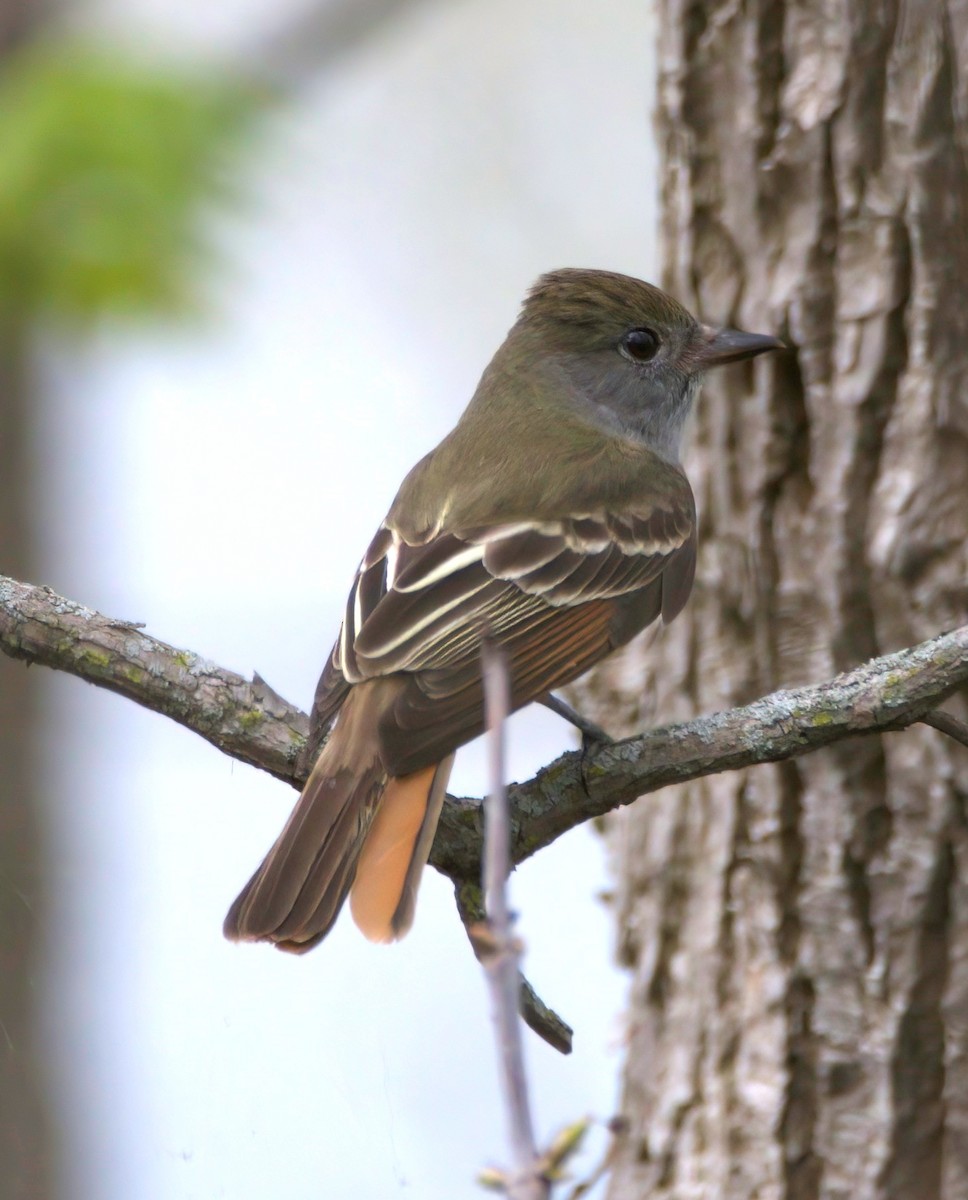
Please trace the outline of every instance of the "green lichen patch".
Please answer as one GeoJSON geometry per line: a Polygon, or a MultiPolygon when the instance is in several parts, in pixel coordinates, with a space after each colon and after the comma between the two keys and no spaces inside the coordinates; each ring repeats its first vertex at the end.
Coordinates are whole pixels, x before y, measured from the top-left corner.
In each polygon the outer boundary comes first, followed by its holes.
{"type": "Polygon", "coordinates": [[[265,713],[260,708],[252,708],[244,712],[239,715],[239,723],[243,730],[247,732],[251,732],[265,721],[265,713]]]}
{"type": "Polygon", "coordinates": [[[91,668],[98,668],[105,671],[111,664],[111,657],[107,652],[90,647],[79,647],[77,655],[77,661],[91,668]]]}

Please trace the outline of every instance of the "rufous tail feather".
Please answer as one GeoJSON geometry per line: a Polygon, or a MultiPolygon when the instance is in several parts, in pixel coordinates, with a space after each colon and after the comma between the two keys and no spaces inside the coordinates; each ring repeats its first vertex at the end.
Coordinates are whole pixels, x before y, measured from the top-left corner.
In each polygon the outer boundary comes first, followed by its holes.
{"type": "Polygon", "coordinates": [[[453,758],[406,776],[388,778],[377,749],[376,725],[386,703],[393,698],[385,680],[354,686],[284,829],[263,862],[233,904],[224,923],[224,935],[233,940],[266,940],[297,954],[311,948],[326,936],[352,888],[351,909],[356,922],[371,941],[392,941],[402,936],[411,925],[420,877],[431,848],[453,758]]]}
{"type": "Polygon", "coordinates": [[[432,846],[454,756],[450,755],[442,763],[408,775],[389,779],[360,855],[350,897],[351,913],[356,924],[369,940],[388,943],[403,936],[412,924],[420,879],[432,846]]]}

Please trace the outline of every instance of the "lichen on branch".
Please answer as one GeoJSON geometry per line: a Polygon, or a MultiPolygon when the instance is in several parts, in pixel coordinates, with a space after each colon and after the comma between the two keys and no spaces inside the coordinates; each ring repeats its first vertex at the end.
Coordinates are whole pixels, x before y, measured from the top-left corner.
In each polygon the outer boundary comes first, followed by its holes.
{"type": "MultiPolygon", "coordinates": [[[[821,684],[773,693],[751,704],[563,754],[527,782],[510,786],[513,863],[519,863],[572,828],[665,786],[739,768],[801,756],[850,737],[902,729],[922,719],[959,688],[968,685],[968,625],[916,645],[878,658],[821,684]]],[[[250,681],[195,654],[160,641],[129,622],[112,619],[44,588],[0,576],[0,650],[11,656],[67,672],[118,693],[193,730],[228,755],[265,770],[298,788],[306,777],[300,757],[309,726],[306,714],[277,695],[258,675],[250,681]]],[[[447,797],[430,862],[457,882],[479,879],[482,829],[479,801],[447,797]]]]}

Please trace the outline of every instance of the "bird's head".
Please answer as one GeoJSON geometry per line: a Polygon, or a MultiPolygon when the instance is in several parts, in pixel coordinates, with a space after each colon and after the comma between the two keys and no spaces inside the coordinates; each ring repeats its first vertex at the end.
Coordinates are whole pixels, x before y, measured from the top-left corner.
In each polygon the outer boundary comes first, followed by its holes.
{"type": "Polygon", "coordinates": [[[519,341],[528,356],[536,356],[564,375],[591,418],[605,427],[641,439],[667,458],[677,459],[683,425],[705,370],[784,347],[777,337],[703,326],[687,309],[657,287],[628,276],[595,270],[564,269],[541,276],[529,294],[509,341],[519,341]]]}

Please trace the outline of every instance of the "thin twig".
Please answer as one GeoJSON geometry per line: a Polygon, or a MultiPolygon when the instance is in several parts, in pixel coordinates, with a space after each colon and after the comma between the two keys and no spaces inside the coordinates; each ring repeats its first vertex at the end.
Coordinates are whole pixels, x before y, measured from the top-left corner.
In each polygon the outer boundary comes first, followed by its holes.
{"type": "Polygon", "coordinates": [[[484,883],[490,950],[481,956],[491,994],[492,1015],[495,1025],[501,1081],[505,1099],[515,1169],[506,1189],[512,1200],[541,1200],[550,1195],[550,1187],[537,1171],[537,1151],[527,1089],[518,1006],[520,988],[518,966],[520,949],[512,933],[512,922],[507,902],[506,883],[510,869],[510,828],[504,772],[504,725],[510,712],[510,684],[506,658],[499,648],[485,638],[481,651],[488,735],[490,788],[485,807],[484,883]]]}
{"type": "Polygon", "coordinates": [[[924,715],[921,719],[921,723],[928,725],[944,733],[964,746],[968,748],[968,724],[955,717],[951,714],[941,710],[935,710],[924,715]]]}
{"type": "Polygon", "coordinates": [[[519,974],[520,992],[520,1013],[528,1027],[554,1049],[565,1055],[572,1053],[574,1031],[561,1016],[543,1001],[523,974],[519,974]]]}
{"type": "MultiPolygon", "coordinates": [[[[572,1053],[574,1031],[561,1016],[547,1005],[536,992],[523,973],[519,973],[519,1012],[527,1026],[554,1049],[565,1055],[572,1053]]],[[[482,886],[479,880],[455,883],[455,899],[460,917],[478,959],[489,947],[481,944],[480,935],[486,928],[482,886]]]]}

